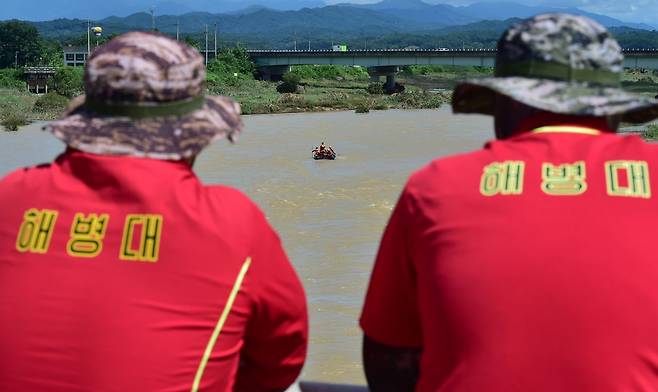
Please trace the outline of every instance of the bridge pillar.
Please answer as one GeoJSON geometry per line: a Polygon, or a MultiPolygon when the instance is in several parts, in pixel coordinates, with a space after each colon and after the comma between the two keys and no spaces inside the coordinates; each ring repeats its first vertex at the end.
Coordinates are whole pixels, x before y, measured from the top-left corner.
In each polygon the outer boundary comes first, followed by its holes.
{"type": "Polygon", "coordinates": [[[389,92],[393,92],[395,89],[395,74],[388,74],[390,75],[386,75],[386,82],[384,87],[385,91],[389,92]]]}
{"type": "Polygon", "coordinates": [[[261,79],[268,81],[280,81],[285,73],[291,70],[291,65],[277,65],[275,66],[259,66],[258,71],[261,79]]]}
{"type": "Polygon", "coordinates": [[[372,82],[379,82],[380,76],[386,76],[386,82],[384,85],[384,90],[388,93],[395,92],[395,75],[400,69],[396,66],[377,66],[375,67],[369,67],[368,72],[370,76],[372,82]]]}

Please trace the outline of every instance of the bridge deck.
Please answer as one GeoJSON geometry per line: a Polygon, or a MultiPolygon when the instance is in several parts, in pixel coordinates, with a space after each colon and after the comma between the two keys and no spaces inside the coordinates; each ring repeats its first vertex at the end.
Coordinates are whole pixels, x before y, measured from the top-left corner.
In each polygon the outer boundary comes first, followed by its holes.
{"type": "MultiPolygon", "coordinates": [[[[376,67],[418,65],[453,65],[493,67],[495,62],[496,49],[430,49],[422,50],[380,49],[366,50],[335,51],[329,50],[248,50],[249,54],[258,66],[317,65],[356,65],[366,67],[376,67]]],[[[629,48],[623,50],[625,57],[624,67],[631,68],[658,69],[658,49],[635,49],[629,48]]]]}

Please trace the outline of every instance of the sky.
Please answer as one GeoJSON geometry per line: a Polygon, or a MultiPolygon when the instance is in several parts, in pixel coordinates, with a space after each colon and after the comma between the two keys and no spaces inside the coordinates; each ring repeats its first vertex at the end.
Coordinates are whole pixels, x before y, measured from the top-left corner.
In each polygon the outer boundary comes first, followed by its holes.
{"type": "MultiPolygon", "coordinates": [[[[116,11],[120,7],[134,8],[137,3],[144,3],[144,7],[138,8],[149,8],[145,4],[166,3],[173,3],[182,4],[196,9],[195,4],[230,4],[234,5],[246,2],[245,0],[112,0],[108,2],[94,2],[90,0],[0,0],[0,19],[19,18],[23,19],[40,20],[68,16],[67,12],[72,12],[90,7],[101,8],[111,3],[116,11]]],[[[655,25],[658,12],[658,0],[423,0],[429,3],[440,3],[458,6],[470,4],[476,2],[498,2],[502,1],[513,2],[526,5],[538,5],[572,7],[577,7],[587,11],[605,15],[625,21],[655,25]]],[[[369,3],[378,2],[374,0],[261,0],[266,4],[275,4],[279,1],[281,2],[308,5],[311,1],[322,2],[332,4],[349,2],[354,3],[369,3]]],[[[258,3],[258,0],[248,0],[254,2],[258,3]]]]}

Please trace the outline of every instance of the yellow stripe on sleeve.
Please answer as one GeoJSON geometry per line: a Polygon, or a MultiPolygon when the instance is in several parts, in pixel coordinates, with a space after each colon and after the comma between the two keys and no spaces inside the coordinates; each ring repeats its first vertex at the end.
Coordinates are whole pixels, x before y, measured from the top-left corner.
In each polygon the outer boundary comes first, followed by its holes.
{"type": "Polygon", "coordinates": [[[193,392],[197,392],[204,372],[211,354],[233,305],[251,263],[251,258],[247,257],[240,271],[234,284],[226,304],[217,323],[205,350],[197,371],[191,391],[193,392]]]}

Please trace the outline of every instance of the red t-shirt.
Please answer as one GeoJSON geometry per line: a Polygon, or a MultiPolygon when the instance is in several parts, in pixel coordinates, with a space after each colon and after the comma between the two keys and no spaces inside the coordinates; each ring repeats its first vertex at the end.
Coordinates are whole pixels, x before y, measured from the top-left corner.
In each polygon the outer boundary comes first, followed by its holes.
{"type": "Polygon", "coordinates": [[[240,192],[223,186],[203,186],[186,163],[66,152],[53,163],[14,172],[0,181],[0,391],[190,391],[195,384],[201,390],[224,391],[259,391],[285,388],[296,379],[304,362],[307,338],[307,315],[303,289],[274,232],[257,206],[240,192]]]}
{"type": "Polygon", "coordinates": [[[411,176],[399,200],[382,239],[361,319],[364,334],[381,343],[401,347],[423,347],[417,391],[658,391],[658,241],[655,228],[658,218],[658,146],[646,143],[636,136],[624,137],[591,129],[557,126],[525,132],[508,140],[489,142],[482,151],[436,160],[411,176]]]}

